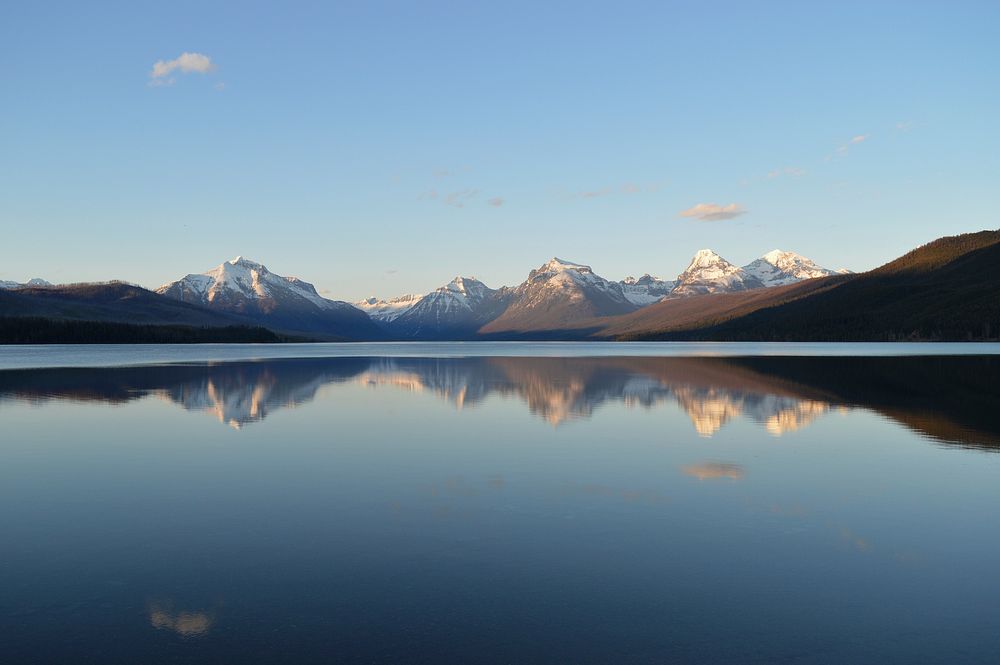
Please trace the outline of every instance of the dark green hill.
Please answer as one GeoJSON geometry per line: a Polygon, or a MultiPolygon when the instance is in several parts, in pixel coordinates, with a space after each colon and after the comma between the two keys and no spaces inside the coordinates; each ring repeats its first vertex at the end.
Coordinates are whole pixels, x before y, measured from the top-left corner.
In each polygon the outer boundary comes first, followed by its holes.
{"type": "MultiPolygon", "coordinates": [[[[679,324],[669,318],[669,308],[656,320],[642,322],[646,325],[614,334],[616,322],[610,322],[605,330],[618,339],[798,341],[989,340],[1000,339],[1000,231],[986,231],[938,239],[870,272],[845,277],[810,280],[751,304],[752,295],[745,296],[748,307],[725,319],[694,316],[679,324]]],[[[689,309],[699,303],[687,303],[689,309]]]]}
{"type": "Polygon", "coordinates": [[[121,282],[0,290],[0,343],[177,343],[230,342],[276,342],[285,338],[250,321],[167,298],[142,288],[121,282]]]}

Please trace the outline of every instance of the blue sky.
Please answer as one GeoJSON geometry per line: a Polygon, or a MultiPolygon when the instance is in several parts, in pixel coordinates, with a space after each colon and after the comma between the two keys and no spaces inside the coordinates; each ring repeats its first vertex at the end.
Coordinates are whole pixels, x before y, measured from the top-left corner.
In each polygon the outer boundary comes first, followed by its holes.
{"type": "Polygon", "coordinates": [[[921,3],[912,2],[469,3],[15,3],[0,22],[0,279],[74,281],[120,278],[152,287],[241,254],[312,282],[327,295],[348,300],[430,290],[458,274],[475,275],[493,286],[516,283],[552,256],[589,264],[609,279],[650,272],[671,278],[704,246],[740,265],[773,248],[797,251],[827,266],[867,269],[938,236],[1000,226],[993,202],[1000,187],[1000,38],[1000,2],[921,3]]]}

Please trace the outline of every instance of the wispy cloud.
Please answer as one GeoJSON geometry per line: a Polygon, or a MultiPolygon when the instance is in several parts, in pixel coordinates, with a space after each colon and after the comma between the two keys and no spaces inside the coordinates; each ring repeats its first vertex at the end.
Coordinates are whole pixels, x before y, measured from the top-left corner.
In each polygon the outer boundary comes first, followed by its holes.
{"type": "Polygon", "coordinates": [[[732,203],[723,205],[715,203],[699,203],[694,206],[677,214],[683,217],[694,218],[701,221],[719,221],[732,219],[748,212],[743,206],[737,203],[732,203]]]}
{"type": "Polygon", "coordinates": [[[633,182],[626,182],[617,186],[605,186],[600,188],[581,191],[561,195],[569,198],[580,199],[591,199],[603,197],[616,194],[624,194],[629,195],[643,193],[655,193],[660,191],[669,184],[665,181],[658,181],[645,184],[633,182]]]}
{"type": "Polygon", "coordinates": [[[777,169],[770,171],[767,175],[767,179],[774,179],[782,176],[795,177],[803,177],[808,172],[804,169],[799,167],[784,167],[786,168],[777,169]]]}
{"type": "MultiPolygon", "coordinates": [[[[417,199],[423,201],[437,201],[445,205],[459,208],[463,208],[472,203],[480,197],[480,190],[475,188],[466,188],[464,189],[455,191],[448,193],[440,192],[436,189],[426,190],[418,195],[417,199]]],[[[494,207],[502,207],[506,202],[503,197],[496,196],[485,200],[485,204],[494,207]]]]}
{"type": "Polygon", "coordinates": [[[914,129],[916,125],[916,123],[912,121],[900,121],[895,124],[895,129],[899,132],[908,132],[914,129]]]}
{"type": "Polygon", "coordinates": [[[444,197],[444,203],[453,207],[462,208],[470,201],[478,196],[480,190],[467,188],[462,190],[450,193],[444,197]]]}
{"type": "Polygon", "coordinates": [[[155,62],[149,74],[151,81],[151,85],[172,85],[175,80],[171,75],[177,72],[184,74],[191,73],[207,74],[214,70],[216,66],[209,56],[199,53],[185,52],[173,60],[162,60],[155,62]]]}
{"type": "Polygon", "coordinates": [[[846,156],[852,146],[860,145],[871,138],[871,134],[854,135],[848,142],[836,149],[836,154],[839,156],[846,156]]]}

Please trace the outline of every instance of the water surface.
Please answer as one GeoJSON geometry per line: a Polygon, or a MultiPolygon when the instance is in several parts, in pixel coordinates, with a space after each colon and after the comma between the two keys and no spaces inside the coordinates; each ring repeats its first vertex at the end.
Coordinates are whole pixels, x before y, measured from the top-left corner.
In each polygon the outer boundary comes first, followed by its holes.
{"type": "Polygon", "coordinates": [[[141,345],[119,344],[69,345],[0,345],[0,369],[52,367],[94,367],[192,362],[344,357],[530,357],[611,357],[630,356],[653,357],[814,356],[859,356],[1000,355],[1000,343],[826,343],[680,342],[373,342],[366,343],[236,344],[161,344],[141,345]]]}
{"type": "Polygon", "coordinates": [[[824,662],[994,662],[999,649],[1000,584],[993,573],[1000,556],[1000,410],[1000,356],[847,357],[803,355],[558,357],[532,346],[523,354],[380,355],[147,365],[86,361],[110,366],[0,370],[0,651],[8,662],[824,662]]]}

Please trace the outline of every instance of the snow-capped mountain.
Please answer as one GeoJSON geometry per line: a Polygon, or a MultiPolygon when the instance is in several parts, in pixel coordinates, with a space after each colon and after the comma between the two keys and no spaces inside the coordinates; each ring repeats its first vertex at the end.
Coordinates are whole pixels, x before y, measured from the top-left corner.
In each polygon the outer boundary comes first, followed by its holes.
{"type": "Polygon", "coordinates": [[[41,278],[33,278],[23,283],[6,280],[0,280],[0,289],[12,289],[28,287],[46,287],[53,286],[53,284],[41,278]]]}
{"type": "Polygon", "coordinates": [[[263,265],[240,256],[201,274],[190,274],[181,279],[159,287],[155,292],[168,297],[218,310],[242,315],[253,321],[272,328],[291,331],[315,333],[336,337],[378,336],[379,330],[367,315],[348,303],[326,299],[319,295],[313,285],[294,277],[285,277],[272,273],[263,265]]]}
{"type": "Polygon", "coordinates": [[[629,276],[620,282],[625,297],[633,304],[641,307],[658,301],[667,295],[676,285],[676,281],[668,281],[645,273],[640,279],[629,276]]]}
{"type": "Polygon", "coordinates": [[[527,280],[512,291],[510,305],[499,317],[484,328],[483,332],[491,333],[554,329],[565,324],[594,317],[615,315],[633,311],[638,307],[626,297],[621,283],[610,281],[594,273],[590,266],[554,258],[545,264],[529,273],[527,280]]]}
{"type": "Polygon", "coordinates": [[[473,277],[458,276],[447,284],[424,296],[390,320],[391,330],[408,337],[434,338],[443,336],[452,337],[473,334],[482,326],[502,313],[510,300],[511,290],[505,287],[498,290],[492,289],[473,277]]]}
{"type": "Polygon", "coordinates": [[[837,271],[821,267],[811,260],[793,252],[789,252],[775,249],[743,267],[744,271],[760,280],[765,287],[786,285],[806,279],[835,275],[837,271]]]}
{"type": "Polygon", "coordinates": [[[373,297],[353,303],[355,307],[366,313],[374,320],[382,322],[391,322],[419,302],[425,296],[418,294],[408,294],[388,300],[383,300],[373,297]]]}
{"type": "Polygon", "coordinates": [[[732,264],[710,249],[704,249],[697,252],[685,270],[678,275],[677,282],[670,294],[670,298],[717,293],[733,292],[764,287],[763,283],[759,278],[732,264]]]}

